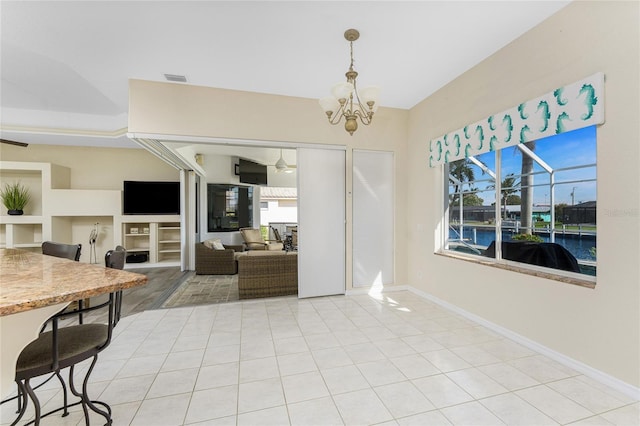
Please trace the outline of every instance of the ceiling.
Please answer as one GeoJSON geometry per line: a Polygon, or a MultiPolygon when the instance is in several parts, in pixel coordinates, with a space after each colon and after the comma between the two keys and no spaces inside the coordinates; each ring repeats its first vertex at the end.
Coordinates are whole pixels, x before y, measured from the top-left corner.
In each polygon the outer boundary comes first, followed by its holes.
{"type": "MultiPolygon", "coordinates": [[[[285,1],[2,1],[0,5],[1,25],[0,87],[2,138],[31,143],[136,147],[126,136],[128,101],[128,79],[164,81],[164,73],[185,75],[188,84],[318,99],[329,94],[331,85],[343,80],[349,64],[349,45],[342,35],[347,28],[357,28],[362,36],[354,44],[354,63],[360,87],[372,84],[381,86],[381,106],[408,109],[568,4],[570,1],[285,1]]],[[[318,120],[326,119],[318,106],[318,120]]]]}

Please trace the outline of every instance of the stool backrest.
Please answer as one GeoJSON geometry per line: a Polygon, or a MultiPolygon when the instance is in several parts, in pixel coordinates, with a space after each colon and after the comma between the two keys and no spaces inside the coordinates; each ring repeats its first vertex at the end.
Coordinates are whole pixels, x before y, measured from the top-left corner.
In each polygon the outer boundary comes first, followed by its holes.
{"type": "Polygon", "coordinates": [[[115,250],[109,250],[105,255],[105,266],[109,268],[118,269],[122,270],[124,267],[126,256],[126,250],[122,246],[118,246],[115,250]]]}
{"type": "MultiPolygon", "coordinates": [[[[105,266],[108,268],[123,270],[126,259],[126,250],[123,246],[118,246],[113,250],[109,250],[105,255],[105,266]]],[[[115,298],[113,308],[113,315],[109,320],[113,327],[118,323],[121,317],[122,296],[123,298],[122,290],[114,293],[115,298]]]]}
{"type": "Polygon", "coordinates": [[[81,253],[81,244],[67,244],[48,241],[42,242],[42,252],[44,255],[48,255],[56,257],[79,261],[81,253]]]}

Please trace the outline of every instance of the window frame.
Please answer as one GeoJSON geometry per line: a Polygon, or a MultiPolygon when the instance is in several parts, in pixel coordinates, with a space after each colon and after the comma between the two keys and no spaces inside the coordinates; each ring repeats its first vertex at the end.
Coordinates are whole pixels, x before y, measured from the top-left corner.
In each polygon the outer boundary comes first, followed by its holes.
{"type": "MultiPolygon", "coordinates": [[[[495,158],[495,171],[482,169],[483,163],[473,156],[456,161],[464,161],[468,159],[484,171],[489,173],[494,183],[495,208],[494,213],[494,224],[486,227],[493,228],[495,235],[495,258],[486,257],[481,254],[476,254],[456,251],[449,249],[450,211],[450,183],[449,163],[445,163],[442,168],[443,172],[443,205],[441,243],[436,251],[437,254],[518,272],[591,288],[595,288],[597,277],[581,273],[567,271],[523,263],[502,258],[502,232],[505,228],[503,222],[501,196],[502,190],[501,186],[504,179],[502,167],[502,150],[491,151],[495,158]]],[[[555,220],[555,186],[560,184],[590,182],[597,182],[597,162],[554,169],[536,154],[523,145],[516,145],[523,155],[529,155],[544,171],[532,171],[532,175],[547,173],[549,177],[549,183],[534,184],[530,187],[549,186],[549,203],[550,219],[549,230],[550,242],[555,242],[555,236],[558,231],[555,220]],[[555,182],[555,173],[568,170],[595,167],[594,178],[571,181],[555,182]]],[[[461,207],[460,213],[463,218],[463,200],[465,192],[470,193],[486,192],[487,189],[472,191],[461,189],[459,200],[461,207]]],[[[486,178],[462,183],[472,185],[477,182],[487,182],[486,178]]],[[[517,173],[516,177],[521,179],[523,175],[517,173]]],[[[518,186],[520,192],[522,188],[521,181],[518,186]]],[[[535,228],[533,221],[531,227],[535,228]]]]}
{"type": "Polygon", "coordinates": [[[246,185],[229,184],[207,183],[207,232],[237,232],[240,228],[253,226],[253,202],[254,198],[253,187],[246,185]],[[224,210],[215,202],[216,194],[219,195],[224,193],[224,210]],[[229,218],[228,220],[229,226],[225,226],[223,222],[225,218],[229,218]],[[220,217],[215,214],[223,212],[220,217]],[[246,191],[246,194],[241,194],[240,191],[246,191]],[[232,212],[234,215],[227,215],[232,212]],[[232,218],[237,219],[232,222],[232,218]]]}

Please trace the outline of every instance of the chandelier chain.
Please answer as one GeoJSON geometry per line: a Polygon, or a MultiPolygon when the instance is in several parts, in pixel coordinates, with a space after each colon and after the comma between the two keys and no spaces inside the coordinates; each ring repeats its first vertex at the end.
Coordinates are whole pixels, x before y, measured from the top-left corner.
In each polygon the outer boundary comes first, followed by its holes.
{"type": "Polygon", "coordinates": [[[353,43],[351,40],[350,45],[350,70],[353,70],[354,61],[353,56],[353,43]]]}

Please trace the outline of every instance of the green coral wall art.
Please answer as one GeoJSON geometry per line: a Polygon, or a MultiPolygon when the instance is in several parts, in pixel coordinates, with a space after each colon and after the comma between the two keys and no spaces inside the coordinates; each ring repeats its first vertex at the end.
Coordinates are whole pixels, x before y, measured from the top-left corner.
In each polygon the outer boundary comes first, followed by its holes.
{"type": "Polygon", "coordinates": [[[432,140],[429,144],[429,166],[434,167],[449,162],[504,148],[585,127],[604,123],[604,73],[597,73],[582,80],[556,89],[535,99],[524,102],[505,111],[498,113],[432,140]]]}

